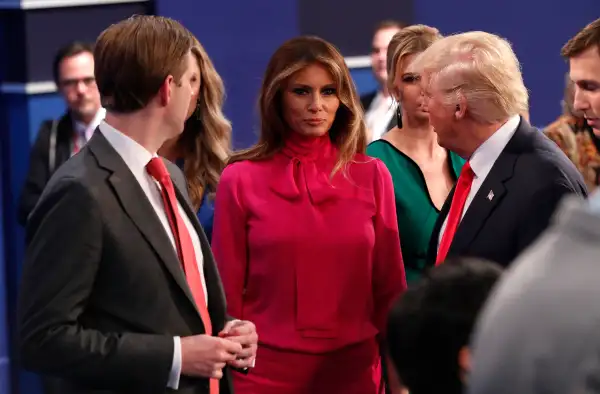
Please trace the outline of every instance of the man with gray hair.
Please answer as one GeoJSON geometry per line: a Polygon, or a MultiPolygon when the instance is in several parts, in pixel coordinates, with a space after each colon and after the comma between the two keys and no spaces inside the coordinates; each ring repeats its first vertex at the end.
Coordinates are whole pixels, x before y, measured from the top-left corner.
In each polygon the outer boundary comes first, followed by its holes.
{"type": "Polygon", "coordinates": [[[509,43],[496,35],[484,32],[470,32],[449,36],[436,42],[414,60],[409,68],[422,76],[426,105],[440,145],[459,154],[467,161],[455,186],[443,207],[433,232],[427,262],[432,265],[440,264],[448,257],[474,257],[486,259],[506,266],[546,228],[558,202],[567,194],[588,195],[585,183],[576,168],[554,143],[520,116],[528,110],[528,94],[521,75],[519,62],[509,43]]]}
{"type": "MultiPolygon", "coordinates": [[[[551,226],[530,249],[520,256],[506,273],[485,307],[478,321],[472,344],[474,355],[469,385],[471,394],[596,394],[600,393],[600,345],[598,333],[600,318],[600,287],[598,283],[598,264],[600,260],[600,192],[596,192],[584,203],[573,198],[565,199],[551,226]]],[[[596,19],[563,46],[562,54],[570,62],[570,77],[575,84],[574,109],[582,111],[592,126],[600,126],[596,121],[600,115],[600,20],[596,19]]]]}

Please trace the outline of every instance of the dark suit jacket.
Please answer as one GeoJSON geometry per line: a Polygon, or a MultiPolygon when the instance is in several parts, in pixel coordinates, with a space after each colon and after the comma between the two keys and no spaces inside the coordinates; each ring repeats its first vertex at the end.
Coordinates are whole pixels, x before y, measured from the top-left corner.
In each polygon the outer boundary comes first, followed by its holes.
{"type": "MultiPolygon", "coordinates": [[[[42,122],[35,141],[31,149],[27,176],[20,196],[17,217],[18,221],[21,225],[25,226],[27,218],[35,206],[44,188],[52,175],[51,169],[49,167],[49,157],[50,139],[52,124],[51,120],[42,122]]],[[[70,113],[68,112],[59,119],[57,126],[57,131],[55,157],[55,170],[70,158],[71,154],[71,147],[75,131],[73,127],[73,121],[70,113]]]]}
{"type": "MultiPolygon", "coordinates": [[[[123,160],[101,133],[97,131],[88,144],[75,156],[57,170],[44,191],[27,224],[27,248],[19,299],[19,327],[21,360],[24,367],[39,373],[60,377],[64,383],[63,394],[106,393],[146,394],[172,392],[166,388],[173,359],[173,336],[186,336],[204,333],[204,327],[175,251],[159,219],[139,184],[123,160]]],[[[166,162],[175,186],[178,199],[195,228],[202,246],[210,316],[215,334],[222,329],[227,319],[225,299],[220,280],[209,245],[189,202],[183,175],[173,163],[166,162]]],[[[208,380],[182,377],[178,392],[188,394],[208,393],[208,380]]],[[[222,393],[232,393],[228,369],[221,381],[222,393]]]]}
{"type": "MultiPolygon", "coordinates": [[[[468,256],[486,259],[507,266],[524,249],[532,243],[548,225],[557,205],[564,195],[573,193],[587,198],[586,185],[581,175],[572,163],[557,146],[542,133],[522,119],[519,126],[511,139],[496,161],[471,203],[458,227],[448,253],[448,257],[468,256]],[[493,198],[488,200],[489,191],[493,191],[493,198]]],[[[440,229],[448,214],[454,193],[452,189],[441,211],[433,231],[428,253],[428,264],[435,264],[440,229]]]]}
{"type": "MultiPolygon", "coordinates": [[[[365,114],[368,110],[378,91],[375,91],[368,93],[360,97],[361,104],[365,112],[365,114]]],[[[397,117],[395,116],[394,115],[388,124],[387,131],[388,131],[397,126],[397,117]]]]}

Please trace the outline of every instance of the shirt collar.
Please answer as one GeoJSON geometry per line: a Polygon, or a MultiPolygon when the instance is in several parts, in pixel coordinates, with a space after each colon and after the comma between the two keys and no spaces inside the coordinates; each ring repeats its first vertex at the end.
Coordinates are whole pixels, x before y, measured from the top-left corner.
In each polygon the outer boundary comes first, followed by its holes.
{"type": "MultiPolygon", "coordinates": [[[[95,116],[90,123],[91,124],[86,124],[82,122],[78,121],[73,121],[75,130],[78,135],[84,135],[89,132],[90,129],[93,132],[99,125],[105,117],[106,111],[104,107],[100,107],[95,116]]],[[[86,137],[90,137],[87,134],[86,137]]]]}
{"type": "Polygon", "coordinates": [[[393,99],[391,95],[388,95],[386,98],[383,94],[382,91],[377,91],[376,95],[373,100],[373,104],[377,105],[381,105],[385,104],[391,106],[395,104],[393,99]]]}
{"type": "Polygon", "coordinates": [[[104,121],[102,121],[99,126],[100,131],[121,157],[132,172],[137,178],[146,173],[146,166],[153,157],[157,157],[156,153],[152,153],[132,139],[121,132],[104,121]]]}
{"type": "Polygon", "coordinates": [[[485,178],[504,149],[514,134],[520,122],[520,115],[514,115],[506,122],[482,144],[474,152],[469,160],[470,165],[477,178],[485,178]]]}

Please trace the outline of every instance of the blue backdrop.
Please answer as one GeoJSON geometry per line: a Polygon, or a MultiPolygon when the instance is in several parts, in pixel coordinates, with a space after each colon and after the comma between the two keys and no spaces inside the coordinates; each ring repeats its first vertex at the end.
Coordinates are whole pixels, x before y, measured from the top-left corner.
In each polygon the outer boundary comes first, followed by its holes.
{"type": "MultiPolygon", "coordinates": [[[[436,26],[444,35],[471,30],[484,30],[498,34],[510,40],[522,64],[525,83],[530,92],[530,114],[533,125],[543,126],[553,121],[560,113],[564,74],[568,67],[560,55],[560,49],[567,39],[600,14],[600,0],[581,0],[549,2],[506,0],[499,2],[486,2],[479,0],[426,0],[393,2],[393,7],[380,14],[372,1],[358,0],[338,2],[338,12],[327,19],[320,15],[330,8],[314,4],[310,10],[303,9],[303,0],[234,0],[211,2],[158,0],[155,7],[158,13],[181,20],[200,38],[225,81],[228,95],[225,111],[233,123],[234,142],[237,147],[246,146],[256,140],[256,97],[264,69],[270,55],[285,39],[306,32],[306,14],[312,12],[314,18],[331,27],[323,30],[323,35],[329,35],[334,42],[346,50],[345,55],[368,54],[371,28],[375,19],[394,18],[436,26]],[[339,37],[357,37],[349,41],[339,37]],[[366,22],[360,25],[361,16],[366,22]],[[348,41],[357,43],[353,47],[348,41]]],[[[368,69],[353,69],[353,75],[359,91],[364,92],[375,88],[375,83],[368,69]]]]}

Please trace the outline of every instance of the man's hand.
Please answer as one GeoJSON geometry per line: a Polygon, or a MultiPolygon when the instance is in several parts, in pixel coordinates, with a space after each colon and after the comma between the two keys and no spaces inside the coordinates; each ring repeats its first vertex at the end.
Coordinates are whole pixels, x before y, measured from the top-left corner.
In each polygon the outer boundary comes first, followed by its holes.
{"type": "Polygon", "coordinates": [[[251,368],[255,365],[258,337],[255,325],[250,321],[233,320],[228,322],[218,336],[239,344],[242,346],[242,351],[237,355],[237,359],[226,362],[229,365],[239,369],[251,368]]]}
{"type": "Polygon", "coordinates": [[[182,363],[181,374],[189,376],[199,376],[220,379],[223,375],[222,370],[227,363],[233,362],[244,353],[241,344],[230,340],[206,335],[198,335],[181,338],[181,347],[182,363]]]}

